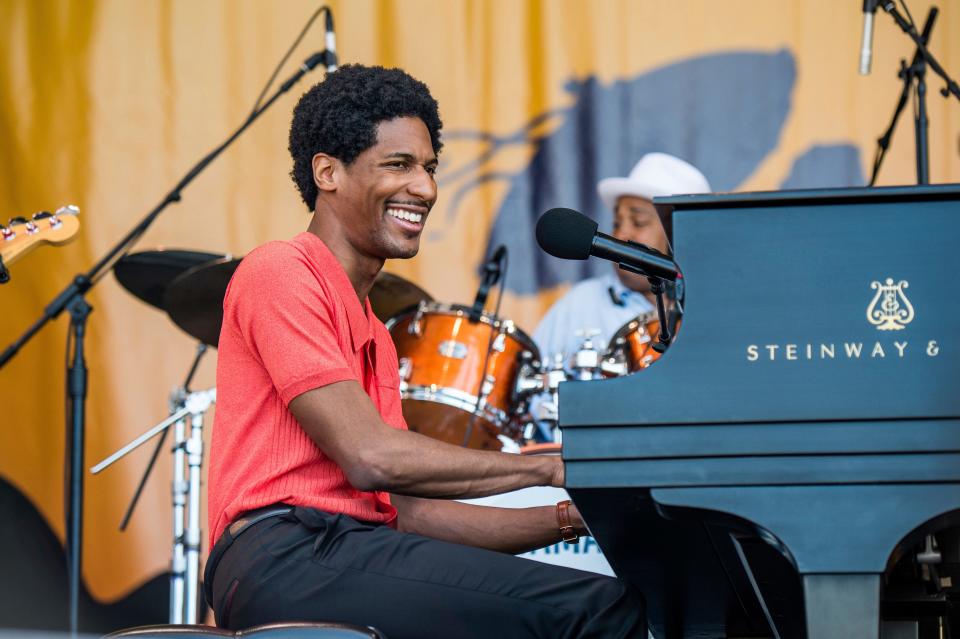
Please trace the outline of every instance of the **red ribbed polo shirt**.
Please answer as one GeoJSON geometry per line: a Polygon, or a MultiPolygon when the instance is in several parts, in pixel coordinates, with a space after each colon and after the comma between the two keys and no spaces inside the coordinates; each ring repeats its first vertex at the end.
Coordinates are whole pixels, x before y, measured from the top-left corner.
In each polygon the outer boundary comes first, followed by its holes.
{"type": "Polygon", "coordinates": [[[343,470],[310,439],[287,407],[291,400],[307,391],[346,379],[360,383],[388,426],[406,430],[400,402],[397,353],[385,326],[374,316],[368,299],[362,307],[345,271],[321,239],[306,231],[291,240],[271,242],[256,249],[244,258],[229,284],[224,301],[224,317],[218,346],[217,403],[212,438],[208,485],[208,514],[211,548],[227,525],[243,512],[279,502],[342,513],[364,521],[395,524],[396,512],[385,492],[361,492],[350,485],[343,470]]]}

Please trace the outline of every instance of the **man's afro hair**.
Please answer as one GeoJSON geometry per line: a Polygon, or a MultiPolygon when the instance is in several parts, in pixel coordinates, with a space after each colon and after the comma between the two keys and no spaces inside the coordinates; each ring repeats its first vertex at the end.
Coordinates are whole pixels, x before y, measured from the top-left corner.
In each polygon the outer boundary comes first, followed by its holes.
{"type": "Polygon", "coordinates": [[[442,145],[440,134],[442,126],[436,101],[431,95],[427,86],[401,70],[350,64],[342,66],[306,92],[295,107],[289,137],[289,150],[293,159],[292,177],[308,210],[314,209],[318,191],[313,178],[312,159],[316,153],[326,153],[349,165],[364,151],[376,144],[378,123],[400,117],[417,117],[423,121],[429,132],[434,153],[439,154],[442,145]]]}

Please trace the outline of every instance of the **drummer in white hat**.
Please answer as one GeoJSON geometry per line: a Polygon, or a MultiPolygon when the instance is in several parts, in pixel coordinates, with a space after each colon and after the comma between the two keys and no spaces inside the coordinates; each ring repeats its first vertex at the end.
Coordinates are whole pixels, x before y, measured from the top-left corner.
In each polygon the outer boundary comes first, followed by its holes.
{"type": "MultiPolygon", "coordinates": [[[[575,285],[550,308],[533,335],[542,356],[552,358],[559,352],[568,357],[579,348],[584,330],[600,331],[594,342],[602,348],[619,328],[639,315],[653,310],[654,299],[647,278],[614,267],[614,271],[603,276],[587,279],[575,285]]],[[[667,237],[652,201],[653,197],[711,192],[711,188],[705,176],[688,162],[664,153],[655,152],[644,155],[626,177],[612,177],[601,180],[597,187],[600,198],[614,213],[613,236],[621,240],[641,243],[667,253],[667,237]]]]}

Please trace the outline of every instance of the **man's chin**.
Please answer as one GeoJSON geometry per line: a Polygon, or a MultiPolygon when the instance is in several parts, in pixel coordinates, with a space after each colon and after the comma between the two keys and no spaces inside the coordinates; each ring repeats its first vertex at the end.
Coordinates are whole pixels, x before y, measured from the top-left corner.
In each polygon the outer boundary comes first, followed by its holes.
{"type": "Polygon", "coordinates": [[[389,257],[386,259],[409,259],[415,257],[419,251],[419,240],[417,242],[411,245],[410,244],[395,246],[389,251],[389,257]]]}

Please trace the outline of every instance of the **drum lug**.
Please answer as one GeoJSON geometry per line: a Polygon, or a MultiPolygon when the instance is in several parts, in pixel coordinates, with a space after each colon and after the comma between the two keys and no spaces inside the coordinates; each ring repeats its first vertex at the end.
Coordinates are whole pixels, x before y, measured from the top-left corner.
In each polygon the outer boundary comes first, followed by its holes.
{"type": "Polygon", "coordinates": [[[418,306],[416,313],[408,327],[408,334],[418,337],[422,336],[422,328],[421,324],[423,316],[427,310],[428,303],[422,300],[418,306]]]}
{"type": "Polygon", "coordinates": [[[515,391],[516,400],[521,401],[527,396],[545,390],[544,374],[540,373],[540,363],[534,359],[533,354],[529,351],[524,351],[521,355],[521,364],[519,369],[515,391]]]}
{"type": "Polygon", "coordinates": [[[485,378],[481,388],[481,397],[485,404],[485,400],[490,394],[494,389],[496,381],[495,377],[491,375],[487,375],[485,378]]]}
{"type": "Polygon", "coordinates": [[[515,326],[512,320],[504,319],[499,322],[499,332],[492,345],[493,350],[501,353],[505,351],[506,343],[506,336],[511,333],[515,332],[515,326]]]}
{"type": "Polygon", "coordinates": [[[409,380],[411,374],[413,369],[413,364],[411,358],[407,357],[401,357],[399,360],[399,374],[402,384],[409,380]]]}

